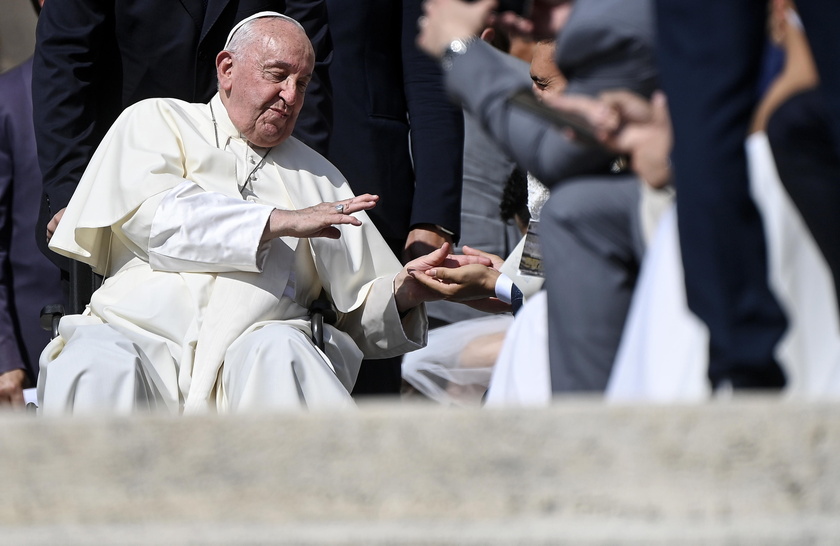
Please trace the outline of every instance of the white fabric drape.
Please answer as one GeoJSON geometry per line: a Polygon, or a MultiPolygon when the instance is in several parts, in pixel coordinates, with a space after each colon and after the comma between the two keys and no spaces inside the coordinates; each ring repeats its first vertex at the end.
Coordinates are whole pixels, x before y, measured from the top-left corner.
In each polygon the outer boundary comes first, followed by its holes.
{"type": "Polygon", "coordinates": [[[507,334],[500,354],[495,365],[486,398],[486,405],[490,407],[513,406],[538,406],[547,405],[551,399],[551,385],[548,362],[547,300],[545,291],[538,291],[521,308],[507,334]]]}
{"type": "Polygon", "coordinates": [[[155,393],[167,408],[182,406],[188,413],[225,408],[219,397],[219,373],[228,351],[239,339],[272,324],[283,324],[309,334],[306,318],[308,306],[325,288],[340,314],[336,328],[330,328],[325,355],[310,347],[307,361],[330,369],[346,390],[352,386],[361,357],[384,358],[416,349],[425,343],[426,319],[422,305],[401,320],[393,296],[393,276],[402,268],[364,212],[356,213],[363,226],[341,226],[341,239],[298,239],[286,237],[258,244],[268,214],[273,208],[296,209],[352,197],[352,191],[338,171],[322,157],[292,137],[270,150],[249,188],[247,203],[240,193],[249,152],[217,96],[210,101],[219,127],[215,130],[209,105],[190,104],[171,99],[152,99],[135,104],[124,112],[99,146],[50,244],[55,251],[90,264],[108,277],[93,297],[85,317],[64,317],[60,334],[42,354],[41,364],[57,382],[61,366],[51,364],[78,331],[92,322],[105,323],[129,340],[145,365],[151,366],[155,393]],[[211,205],[219,216],[200,209],[211,205]],[[214,142],[218,130],[221,149],[214,142]]]}
{"type": "MultiPolygon", "coordinates": [[[[781,185],[766,135],[754,132],[746,141],[752,195],[761,213],[767,240],[769,282],[788,318],[789,326],[777,349],[777,357],[787,376],[786,396],[810,399],[835,399],[840,397],[840,330],[831,275],[825,262],[795,206],[781,185]]],[[[660,226],[656,241],[651,247],[645,261],[607,393],[608,399],[668,402],[703,400],[709,393],[706,371],[708,356],[708,334],[704,326],[686,307],[675,217],[670,216],[660,226]]]]}

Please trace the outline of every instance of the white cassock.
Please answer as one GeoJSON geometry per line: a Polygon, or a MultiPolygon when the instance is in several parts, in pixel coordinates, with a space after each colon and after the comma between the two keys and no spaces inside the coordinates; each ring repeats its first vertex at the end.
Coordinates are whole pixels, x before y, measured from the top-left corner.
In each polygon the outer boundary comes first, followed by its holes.
{"type": "Polygon", "coordinates": [[[356,213],[363,226],[341,226],[341,239],[287,237],[259,243],[267,220],[273,208],[293,210],[354,196],[342,175],[321,156],[292,137],[267,152],[250,148],[230,121],[218,95],[209,104],[191,104],[171,99],[149,99],[128,108],[109,131],[90,163],[49,246],[55,251],[88,264],[106,277],[84,314],[62,318],[58,336],[42,353],[37,395],[43,413],[162,408],[171,412],[232,411],[259,408],[331,407],[353,405],[349,395],[362,358],[388,358],[424,346],[428,326],[423,305],[400,318],[393,295],[393,278],[402,268],[364,212],[356,213]],[[323,353],[311,343],[307,308],[324,288],[340,315],[335,327],[327,326],[323,353]]]}

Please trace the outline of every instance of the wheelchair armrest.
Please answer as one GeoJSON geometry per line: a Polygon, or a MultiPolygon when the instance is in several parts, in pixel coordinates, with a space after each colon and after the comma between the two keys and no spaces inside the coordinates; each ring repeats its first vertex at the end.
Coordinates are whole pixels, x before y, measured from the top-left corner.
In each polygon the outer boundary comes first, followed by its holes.
{"type": "Polygon", "coordinates": [[[313,343],[322,350],[324,350],[324,324],[334,324],[337,319],[337,315],[331,302],[323,292],[319,298],[313,301],[309,308],[309,314],[311,323],[312,337],[313,343]]]}
{"type": "Polygon", "coordinates": [[[54,338],[58,336],[58,325],[61,318],[65,313],[65,307],[61,304],[48,304],[42,308],[40,315],[40,324],[42,329],[51,332],[51,338],[54,338]]]}

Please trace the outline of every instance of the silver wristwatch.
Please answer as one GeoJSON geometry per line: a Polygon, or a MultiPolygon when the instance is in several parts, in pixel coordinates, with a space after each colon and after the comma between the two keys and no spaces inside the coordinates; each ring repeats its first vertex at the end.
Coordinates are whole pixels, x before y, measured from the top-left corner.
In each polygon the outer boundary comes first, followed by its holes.
{"type": "Polygon", "coordinates": [[[474,36],[464,38],[460,38],[452,40],[447,47],[444,52],[441,60],[443,67],[447,70],[451,69],[454,58],[455,58],[466,53],[469,47],[477,38],[474,36]]]}

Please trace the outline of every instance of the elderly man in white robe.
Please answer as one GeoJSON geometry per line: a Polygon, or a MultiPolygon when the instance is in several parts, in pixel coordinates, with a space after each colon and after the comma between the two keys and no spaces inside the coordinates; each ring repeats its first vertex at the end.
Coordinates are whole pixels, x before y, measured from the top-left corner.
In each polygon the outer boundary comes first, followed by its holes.
{"type": "Polygon", "coordinates": [[[291,136],[315,62],[313,48],[296,20],[268,11],[247,19],[232,30],[225,48],[216,58],[220,92],[207,104],[191,104],[172,99],[149,99],[128,108],[110,130],[94,156],[50,242],[52,250],[87,263],[106,278],[84,314],[62,318],[58,337],[42,352],[38,394],[41,413],[130,412],[161,409],[171,412],[235,411],[295,408],[332,408],[352,405],[350,392],[362,358],[385,358],[413,350],[425,344],[427,325],[423,301],[440,298],[411,275],[447,261],[447,246],[402,268],[364,212],[377,204],[377,195],[354,196],[342,175],[322,157],[291,136]],[[307,308],[323,289],[330,295],[339,317],[335,327],[327,327],[323,352],[311,342],[307,308]]]}

